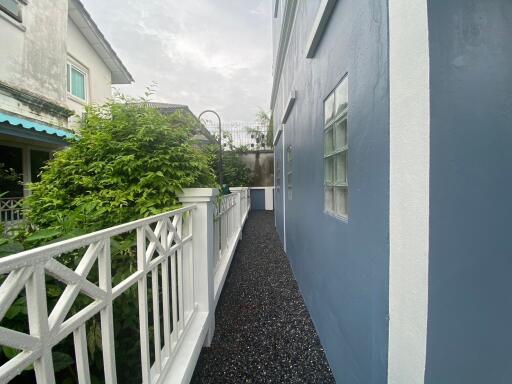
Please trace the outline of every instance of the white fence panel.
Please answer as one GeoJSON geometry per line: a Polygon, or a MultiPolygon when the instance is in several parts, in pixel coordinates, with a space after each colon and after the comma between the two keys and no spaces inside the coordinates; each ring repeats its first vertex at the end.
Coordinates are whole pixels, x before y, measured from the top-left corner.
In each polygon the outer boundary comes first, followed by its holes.
{"type": "Polygon", "coordinates": [[[21,196],[20,198],[0,198],[0,223],[5,224],[6,228],[20,223],[23,219],[22,207],[23,203],[21,196]]]}
{"type": "Polygon", "coordinates": [[[250,191],[246,188],[240,188],[216,202],[217,191],[206,189],[187,189],[181,199],[188,207],[31,250],[0,259],[0,322],[21,293],[25,295],[29,324],[27,333],[0,326],[0,345],[21,351],[0,367],[0,383],[7,383],[32,364],[38,384],[55,384],[55,376],[52,349],[72,334],[76,360],[76,376],[80,384],[91,382],[87,344],[87,324],[96,315],[100,315],[104,378],[105,383],[117,383],[113,310],[114,301],[137,285],[140,334],[132,337],[140,339],[142,384],[186,383],[190,380],[202,345],[210,343],[214,329],[214,310],[250,208],[250,191]],[[117,284],[113,283],[111,244],[118,238],[130,234],[136,239],[136,265],[134,271],[117,284]],[[66,287],[48,314],[47,277],[55,279],[66,287]],[[86,294],[92,302],[74,313],[70,312],[79,294],[86,294]],[[74,269],[70,268],[67,257],[84,249],[74,269]],[[98,264],[97,283],[87,280],[95,264],[98,264]]]}

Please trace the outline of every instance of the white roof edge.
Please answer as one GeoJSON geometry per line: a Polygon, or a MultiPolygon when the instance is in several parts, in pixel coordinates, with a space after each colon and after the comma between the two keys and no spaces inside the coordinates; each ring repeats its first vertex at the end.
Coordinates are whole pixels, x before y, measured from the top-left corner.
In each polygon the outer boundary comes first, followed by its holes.
{"type": "Polygon", "coordinates": [[[80,0],[69,0],[69,9],[68,14],[70,18],[76,25],[80,31],[110,70],[112,75],[112,84],[131,84],[134,80],[132,76],[94,21],[83,5],[80,0]]]}

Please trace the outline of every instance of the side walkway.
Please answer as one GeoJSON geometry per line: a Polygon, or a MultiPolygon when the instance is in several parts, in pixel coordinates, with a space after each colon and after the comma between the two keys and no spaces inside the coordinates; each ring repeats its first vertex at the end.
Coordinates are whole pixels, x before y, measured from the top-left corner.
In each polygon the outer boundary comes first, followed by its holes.
{"type": "Polygon", "coordinates": [[[216,330],[211,348],[203,348],[191,383],[335,383],[318,338],[291,271],[287,257],[284,253],[274,227],[274,217],[272,213],[264,212],[251,212],[243,232],[243,239],[239,244],[216,311],[216,330]]]}

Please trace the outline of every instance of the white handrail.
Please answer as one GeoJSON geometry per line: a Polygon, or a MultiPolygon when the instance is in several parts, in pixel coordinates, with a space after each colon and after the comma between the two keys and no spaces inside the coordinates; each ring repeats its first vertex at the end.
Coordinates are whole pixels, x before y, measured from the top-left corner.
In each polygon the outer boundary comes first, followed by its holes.
{"type": "Polygon", "coordinates": [[[169,212],[23,252],[0,259],[0,275],[4,276],[0,291],[0,323],[24,289],[30,329],[28,334],[0,326],[0,345],[22,351],[0,367],[0,383],[7,383],[32,364],[38,384],[54,384],[55,378],[52,349],[69,335],[73,335],[78,380],[80,384],[90,384],[89,363],[87,345],[87,322],[95,315],[100,314],[103,363],[106,384],[117,383],[114,335],[113,302],[130,288],[137,285],[140,335],[140,339],[142,380],[143,384],[174,383],[186,383],[191,377],[201,346],[210,342],[214,331],[214,310],[250,207],[249,190],[242,187],[235,192],[221,198],[219,204],[215,203],[215,194],[206,189],[186,190],[181,200],[189,206],[169,212]],[[112,281],[111,260],[111,245],[113,237],[136,232],[136,270],[114,286],[112,281]],[[46,278],[47,274],[66,286],[53,309],[48,314],[46,278]],[[93,302],[67,318],[76,299],[81,292],[91,298],[93,302]],[[85,249],[74,270],[65,263],[65,254],[85,249]],[[97,285],[86,279],[96,262],[99,272],[97,285]],[[219,227],[219,244],[214,242],[215,222],[219,227]],[[214,266],[213,261],[219,254],[223,255],[214,266]],[[150,354],[150,340],[155,350],[150,354]],[[151,291],[147,289],[151,280],[151,291]]]}

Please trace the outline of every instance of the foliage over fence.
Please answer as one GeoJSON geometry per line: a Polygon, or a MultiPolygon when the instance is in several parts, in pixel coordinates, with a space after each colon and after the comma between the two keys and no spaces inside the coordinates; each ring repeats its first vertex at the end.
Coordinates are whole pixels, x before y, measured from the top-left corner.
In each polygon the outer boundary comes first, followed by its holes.
{"type": "Polygon", "coordinates": [[[172,209],[178,205],[176,194],[184,187],[214,186],[215,182],[207,155],[191,145],[192,132],[195,122],[191,117],[179,112],[166,117],[154,109],[131,104],[111,102],[99,107],[89,106],[80,131],[80,140],[64,151],[58,152],[42,173],[41,182],[32,185],[32,194],[27,203],[27,216],[30,222],[40,227],[61,229],[70,228],[81,228],[88,232],[172,209]]]}
{"type": "MultiPolygon", "coordinates": [[[[80,140],[70,143],[69,148],[59,152],[43,169],[40,182],[31,186],[32,195],[26,201],[25,209],[26,225],[18,230],[15,239],[0,239],[0,256],[17,252],[54,241],[58,241],[173,209],[178,205],[177,194],[183,187],[212,187],[216,185],[215,176],[210,166],[212,161],[209,153],[194,146],[191,141],[195,120],[179,112],[165,116],[155,109],[138,105],[128,99],[121,102],[110,102],[102,106],[88,106],[80,130],[80,140]]],[[[122,369],[118,369],[119,382],[126,383],[140,382],[140,364],[139,347],[131,336],[138,333],[137,292],[132,291],[118,298],[114,304],[116,352],[123,363],[122,369]]],[[[113,279],[120,281],[131,273],[135,258],[135,237],[131,235],[117,238],[111,243],[113,279]]],[[[101,382],[102,362],[99,321],[94,318],[87,325],[88,342],[93,382],[101,382]]],[[[59,382],[76,383],[72,343],[70,339],[53,352],[59,382]]],[[[25,297],[20,297],[3,320],[9,328],[23,330],[26,323],[25,297]]],[[[49,306],[53,306],[63,292],[63,286],[54,280],[47,280],[49,306]]],[[[60,260],[73,270],[82,256],[80,251],[62,256],[60,260]]],[[[9,348],[3,348],[0,364],[18,352],[9,348]]],[[[89,303],[87,298],[78,296],[74,313],[89,303]]],[[[20,379],[24,383],[31,373],[27,371],[20,379]]],[[[98,278],[97,271],[90,276],[93,282],[98,278]]]]}

